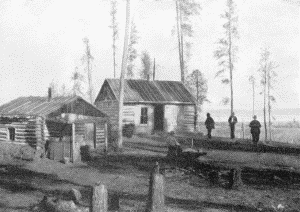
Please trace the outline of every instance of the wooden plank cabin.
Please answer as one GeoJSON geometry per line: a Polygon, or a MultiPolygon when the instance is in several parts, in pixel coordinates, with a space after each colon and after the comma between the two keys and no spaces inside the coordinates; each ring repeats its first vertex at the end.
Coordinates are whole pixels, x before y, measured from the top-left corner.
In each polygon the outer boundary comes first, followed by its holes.
{"type": "MultiPolygon", "coordinates": [[[[159,81],[137,80],[133,80],[125,80],[124,93],[123,123],[135,123],[135,133],[144,133],[149,134],[155,131],[163,131],[167,132],[171,131],[180,132],[193,132],[194,130],[195,102],[193,96],[181,82],[175,81],[159,81]]],[[[103,84],[95,101],[95,106],[105,113],[110,117],[110,122],[113,130],[117,130],[118,122],[118,109],[119,91],[120,79],[106,79],[103,84]]]]}
{"type": "Polygon", "coordinates": [[[47,151],[50,158],[56,160],[61,160],[67,157],[72,161],[80,160],[80,146],[90,145],[93,149],[103,144],[107,141],[106,124],[107,116],[95,107],[87,102],[79,96],[65,97],[59,97],[51,98],[51,90],[48,97],[21,97],[1,106],[0,107],[0,141],[3,153],[8,150],[3,150],[3,146],[8,146],[9,150],[15,152],[18,157],[28,157],[30,158],[39,157],[47,151]]]}

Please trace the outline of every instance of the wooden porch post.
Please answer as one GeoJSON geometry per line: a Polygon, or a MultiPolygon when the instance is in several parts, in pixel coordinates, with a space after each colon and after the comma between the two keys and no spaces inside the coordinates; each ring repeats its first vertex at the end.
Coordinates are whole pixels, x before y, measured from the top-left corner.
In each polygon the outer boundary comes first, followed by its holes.
{"type": "Polygon", "coordinates": [[[75,161],[74,154],[76,150],[75,149],[75,123],[72,123],[72,137],[71,152],[71,157],[73,164],[75,161]]]}
{"type": "Polygon", "coordinates": [[[107,122],[105,122],[104,127],[104,131],[105,145],[105,152],[109,151],[108,150],[108,129],[107,122]]]}
{"type": "Polygon", "coordinates": [[[97,132],[96,134],[97,127],[97,123],[94,123],[94,133],[93,138],[94,148],[96,149],[97,148],[96,144],[97,140],[97,132]]]}

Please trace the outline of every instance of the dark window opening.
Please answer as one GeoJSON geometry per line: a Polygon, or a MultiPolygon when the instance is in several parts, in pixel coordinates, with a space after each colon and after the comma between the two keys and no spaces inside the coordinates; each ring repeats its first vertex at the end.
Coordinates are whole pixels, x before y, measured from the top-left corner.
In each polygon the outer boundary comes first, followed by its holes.
{"type": "Polygon", "coordinates": [[[9,136],[9,140],[15,141],[15,128],[10,127],[9,129],[8,127],[9,136]]]}
{"type": "Polygon", "coordinates": [[[141,107],[141,122],[139,123],[143,124],[147,124],[148,120],[148,108],[147,107],[143,107],[142,109],[141,107]]]}

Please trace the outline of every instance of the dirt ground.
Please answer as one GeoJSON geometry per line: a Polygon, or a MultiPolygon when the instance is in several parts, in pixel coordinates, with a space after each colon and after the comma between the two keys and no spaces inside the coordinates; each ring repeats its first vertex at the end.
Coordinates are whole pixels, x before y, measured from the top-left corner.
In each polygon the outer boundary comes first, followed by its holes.
{"type": "Polygon", "coordinates": [[[276,183],[268,183],[270,179],[259,181],[255,179],[244,179],[245,186],[238,190],[227,189],[222,183],[212,184],[202,175],[186,171],[182,169],[174,170],[165,158],[167,149],[161,138],[157,137],[150,139],[136,136],[125,141],[123,154],[111,152],[107,155],[97,153],[92,161],[76,164],[64,164],[46,159],[34,162],[6,161],[0,161],[0,211],[30,211],[33,206],[42,200],[43,196],[58,196],[62,195],[72,188],[80,190],[83,197],[80,203],[83,207],[89,205],[92,186],[99,182],[107,186],[110,197],[116,195],[120,197],[121,211],[144,211],[148,195],[149,175],[157,160],[165,173],[165,192],[167,211],[180,211],[184,212],[193,211],[215,212],[244,211],[300,211],[300,180],[295,180],[291,183],[281,182],[282,178],[275,179],[276,183]]]}

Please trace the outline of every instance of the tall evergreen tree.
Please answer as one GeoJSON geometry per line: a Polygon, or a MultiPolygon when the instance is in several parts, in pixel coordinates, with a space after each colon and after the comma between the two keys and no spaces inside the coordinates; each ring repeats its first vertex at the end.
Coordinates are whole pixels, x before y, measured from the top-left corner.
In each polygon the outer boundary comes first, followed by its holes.
{"type": "Polygon", "coordinates": [[[85,71],[87,72],[88,84],[88,90],[87,94],[91,104],[93,104],[93,92],[92,75],[92,62],[94,59],[94,58],[91,54],[89,39],[88,38],[84,38],[83,41],[85,45],[86,48],[85,53],[82,58],[82,62],[85,63],[86,63],[85,71]]]}
{"type": "Polygon", "coordinates": [[[191,19],[192,16],[198,15],[201,8],[199,3],[198,3],[194,0],[175,0],[176,10],[176,26],[178,45],[179,60],[181,77],[181,80],[184,84],[187,71],[187,63],[191,55],[190,51],[192,46],[191,38],[193,37],[193,33],[194,33],[192,24],[191,19]]]}
{"type": "Polygon", "coordinates": [[[142,69],[140,73],[140,78],[142,79],[149,80],[151,76],[151,61],[149,53],[146,51],[145,50],[142,54],[141,61],[142,65],[142,69]]]}
{"type": "Polygon", "coordinates": [[[273,89],[273,84],[277,74],[274,69],[278,67],[275,62],[270,59],[271,54],[268,48],[263,48],[261,54],[260,65],[259,70],[258,70],[261,76],[261,80],[262,90],[261,94],[263,94],[263,109],[264,121],[265,137],[265,141],[267,142],[272,139],[271,130],[272,121],[271,120],[271,113],[272,103],[276,101],[275,97],[271,94],[271,90],[273,89]],[[268,128],[267,125],[267,115],[268,117],[268,128]],[[269,132],[269,140],[268,137],[268,130],[269,132]]]}
{"type": "Polygon", "coordinates": [[[116,42],[117,41],[119,32],[118,25],[116,17],[117,11],[117,2],[116,0],[112,0],[111,3],[111,13],[110,11],[111,19],[111,25],[109,26],[112,30],[112,38],[113,42],[112,46],[113,50],[113,60],[114,74],[114,78],[116,78],[116,69],[117,65],[116,60],[116,49],[117,51],[116,42]]]}
{"type": "Polygon", "coordinates": [[[84,81],[84,75],[82,75],[79,71],[77,66],[72,74],[71,79],[72,83],[73,81],[72,91],[73,95],[77,95],[84,96],[83,89],[82,85],[84,81]]]}
{"type": "Polygon", "coordinates": [[[220,16],[225,19],[225,24],[222,26],[225,30],[225,36],[219,39],[218,43],[218,47],[214,54],[215,58],[219,61],[218,66],[219,64],[220,70],[216,72],[216,77],[220,77],[222,78],[221,82],[225,84],[230,84],[230,99],[231,113],[233,112],[234,106],[233,102],[234,98],[233,91],[233,75],[235,67],[234,65],[236,61],[237,47],[236,42],[238,38],[237,24],[238,20],[238,16],[236,15],[235,8],[236,7],[233,0],[227,0],[226,8],[225,13],[220,16]]]}
{"type": "Polygon", "coordinates": [[[186,81],[187,86],[195,98],[196,99],[195,118],[195,131],[198,127],[198,118],[200,111],[201,113],[201,108],[204,102],[207,101],[208,101],[207,96],[208,87],[207,86],[207,81],[204,76],[202,72],[198,70],[194,70],[190,75],[189,74],[186,81]]]}
{"type": "Polygon", "coordinates": [[[127,78],[133,78],[134,76],[134,64],[136,57],[137,59],[138,53],[137,55],[136,45],[138,42],[138,32],[136,26],[134,22],[132,22],[131,25],[130,35],[130,39],[128,47],[128,56],[127,73],[127,78]]]}
{"type": "Polygon", "coordinates": [[[254,115],[255,111],[255,79],[254,75],[251,75],[249,78],[249,82],[251,83],[252,89],[252,110],[253,112],[252,114],[254,117],[255,113],[254,115]]]}

